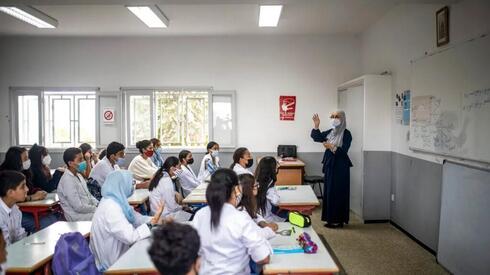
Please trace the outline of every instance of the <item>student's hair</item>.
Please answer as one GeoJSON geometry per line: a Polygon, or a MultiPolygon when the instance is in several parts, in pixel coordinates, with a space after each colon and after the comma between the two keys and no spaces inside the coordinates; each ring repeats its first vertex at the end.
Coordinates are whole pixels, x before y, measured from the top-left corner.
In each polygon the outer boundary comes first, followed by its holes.
{"type": "Polygon", "coordinates": [[[106,156],[107,152],[107,151],[106,149],[102,149],[99,154],[99,160],[101,160],[106,156]]]}
{"type": "Polygon", "coordinates": [[[71,148],[66,149],[63,154],[63,159],[66,165],[69,166],[69,161],[74,161],[74,160],[78,154],[82,153],[81,149],[75,147],[71,147],[71,148]]]}
{"type": "Polygon", "coordinates": [[[46,166],[42,163],[42,162],[44,155],[45,157],[48,153],[46,147],[35,144],[30,148],[30,149],[28,153],[29,158],[31,161],[31,167],[34,168],[38,168],[46,166]]]}
{"type": "Polygon", "coordinates": [[[212,174],[210,183],[206,190],[206,199],[211,211],[211,229],[215,228],[219,226],[222,209],[224,205],[230,198],[232,194],[234,187],[238,185],[238,176],[234,171],[230,169],[223,168],[218,170],[212,174]]]}
{"type": "Polygon", "coordinates": [[[171,167],[177,166],[180,163],[178,158],[174,156],[169,156],[165,161],[161,167],[157,170],[152,179],[149,186],[149,191],[151,191],[158,186],[160,180],[163,176],[163,172],[165,172],[169,173],[171,167]]]}
{"type": "Polygon", "coordinates": [[[220,146],[219,145],[219,144],[213,141],[211,141],[207,144],[206,149],[207,147],[207,153],[205,154],[208,154],[210,149],[216,145],[220,146]]]}
{"type": "Polygon", "coordinates": [[[4,171],[0,172],[0,197],[5,197],[9,189],[15,190],[26,178],[25,175],[17,171],[5,170],[7,171],[4,171]]]}
{"type": "Polygon", "coordinates": [[[26,152],[27,151],[24,147],[13,146],[8,149],[5,155],[5,157],[4,161],[0,166],[0,170],[7,170],[22,171],[23,169],[22,153],[26,152]]]}
{"type": "Polygon", "coordinates": [[[181,161],[185,159],[186,159],[186,158],[191,152],[188,150],[182,150],[179,154],[179,161],[181,161]]]}
{"type": "Polygon", "coordinates": [[[82,155],[85,155],[88,151],[92,149],[92,146],[90,144],[86,143],[82,143],[79,147],[81,149],[82,155]]]}
{"type": "Polygon", "coordinates": [[[161,144],[160,140],[157,138],[154,138],[150,139],[150,140],[154,147],[155,146],[159,143],[161,144]]]}
{"type": "Polygon", "coordinates": [[[259,184],[257,199],[257,206],[261,213],[265,214],[266,210],[267,198],[267,193],[268,189],[274,186],[277,179],[276,171],[277,167],[277,161],[274,157],[269,156],[262,158],[257,166],[255,173],[256,180],[259,184]]]}
{"type": "Polygon", "coordinates": [[[118,142],[112,142],[106,147],[108,148],[104,151],[106,152],[105,156],[109,159],[111,155],[116,154],[121,151],[125,150],[125,146],[122,144],[118,142]]]}
{"type": "Polygon", "coordinates": [[[244,147],[239,147],[234,151],[233,158],[233,162],[230,167],[230,169],[233,169],[234,165],[238,163],[239,163],[240,159],[241,158],[243,157],[246,151],[248,151],[248,149],[244,147]]]}
{"type": "Polygon", "coordinates": [[[148,251],[151,259],[160,274],[184,275],[188,273],[193,265],[197,260],[199,256],[198,254],[200,247],[200,238],[196,230],[192,226],[185,224],[173,223],[169,223],[153,230],[152,243],[148,251]]]}
{"type": "Polygon", "coordinates": [[[138,148],[140,153],[143,153],[143,150],[147,148],[151,143],[151,141],[149,140],[141,140],[136,143],[136,148],[138,148]]]}
{"type": "Polygon", "coordinates": [[[241,185],[242,189],[242,195],[243,195],[239,205],[238,206],[244,208],[250,216],[254,219],[257,217],[257,202],[256,198],[253,193],[254,184],[255,184],[255,177],[249,174],[242,174],[238,176],[239,184],[241,185]]]}

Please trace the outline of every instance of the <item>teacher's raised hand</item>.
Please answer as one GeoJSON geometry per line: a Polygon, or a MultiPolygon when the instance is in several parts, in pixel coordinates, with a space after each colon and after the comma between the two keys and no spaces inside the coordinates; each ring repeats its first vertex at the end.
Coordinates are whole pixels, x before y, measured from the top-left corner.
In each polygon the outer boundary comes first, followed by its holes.
{"type": "Polygon", "coordinates": [[[314,123],[314,129],[318,129],[320,124],[320,119],[318,114],[316,113],[315,113],[312,118],[312,119],[314,123]]]}

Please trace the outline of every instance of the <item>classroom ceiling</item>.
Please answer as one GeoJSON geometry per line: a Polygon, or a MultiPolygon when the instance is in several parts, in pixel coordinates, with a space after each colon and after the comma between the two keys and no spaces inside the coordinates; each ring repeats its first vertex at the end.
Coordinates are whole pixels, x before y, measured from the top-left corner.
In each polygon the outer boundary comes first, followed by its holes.
{"type": "Polygon", "coordinates": [[[5,14],[0,12],[0,35],[45,36],[178,36],[225,35],[290,34],[356,34],[361,32],[379,19],[390,9],[401,3],[444,4],[458,2],[446,0],[275,0],[268,1],[246,0],[143,0],[136,1],[120,0],[0,0],[0,7],[15,3],[31,5],[52,17],[58,20],[59,26],[55,29],[39,29],[5,14]],[[124,5],[137,4],[154,4],[156,3],[170,20],[169,28],[163,29],[152,29],[148,28],[126,9],[124,5]],[[258,28],[258,22],[259,4],[284,4],[283,12],[277,28],[258,28]]]}

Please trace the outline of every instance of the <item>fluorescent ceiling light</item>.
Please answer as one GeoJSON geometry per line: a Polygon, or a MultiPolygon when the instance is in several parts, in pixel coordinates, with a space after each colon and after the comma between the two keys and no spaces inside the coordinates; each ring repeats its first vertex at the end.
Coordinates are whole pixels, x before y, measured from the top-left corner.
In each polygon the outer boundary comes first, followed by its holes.
{"type": "Polygon", "coordinates": [[[150,28],[168,28],[169,21],[160,9],[155,5],[151,6],[127,6],[128,9],[150,28]]]}
{"type": "Polygon", "coordinates": [[[283,5],[261,5],[260,7],[259,20],[259,27],[277,27],[278,23],[281,13],[283,5]]]}
{"type": "Polygon", "coordinates": [[[57,20],[32,7],[28,6],[4,6],[0,7],[0,11],[1,11],[23,21],[33,25],[39,28],[57,28],[58,24],[57,20]]]}

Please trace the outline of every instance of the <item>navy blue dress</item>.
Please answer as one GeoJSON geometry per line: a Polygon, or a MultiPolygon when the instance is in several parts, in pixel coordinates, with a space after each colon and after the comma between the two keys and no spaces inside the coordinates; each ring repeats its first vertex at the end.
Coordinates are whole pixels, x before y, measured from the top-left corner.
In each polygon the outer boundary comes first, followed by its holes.
{"type": "MultiPolygon", "coordinates": [[[[349,217],[350,179],[350,169],[353,165],[347,153],[350,147],[352,140],[352,136],[349,130],[344,131],[342,146],[337,148],[335,154],[327,149],[324,154],[322,162],[323,166],[322,170],[324,174],[324,190],[323,199],[322,220],[333,224],[349,222],[349,217]]],[[[323,132],[317,129],[313,129],[311,132],[311,136],[315,142],[323,142],[327,141],[327,136],[333,129],[323,132]]]]}

